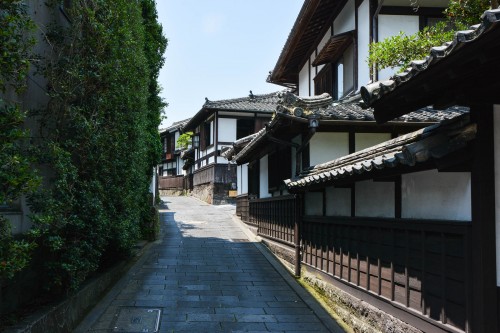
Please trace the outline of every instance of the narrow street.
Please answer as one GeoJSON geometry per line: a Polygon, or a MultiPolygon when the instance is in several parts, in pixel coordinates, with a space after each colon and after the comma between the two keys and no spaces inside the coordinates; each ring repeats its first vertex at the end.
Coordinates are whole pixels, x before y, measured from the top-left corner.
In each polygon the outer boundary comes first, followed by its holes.
{"type": "Polygon", "coordinates": [[[304,291],[276,260],[263,250],[261,245],[251,241],[251,237],[234,215],[234,206],[213,206],[189,197],[163,197],[164,205],[160,213],[162,228],[162,239],[149,247],[132,268],[88,315],[74,332],[234,332],[344,332],[308,293],[304,291]]]}

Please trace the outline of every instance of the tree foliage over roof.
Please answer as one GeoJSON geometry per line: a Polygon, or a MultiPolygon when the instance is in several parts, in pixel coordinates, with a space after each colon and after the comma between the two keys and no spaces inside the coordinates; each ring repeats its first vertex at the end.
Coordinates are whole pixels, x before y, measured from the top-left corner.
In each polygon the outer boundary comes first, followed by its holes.
{"type": "Polygon", "coordinates": [[[403,32],[379,42],[370,44],[370,49],[368,61],[370,68],[375,68],[379,70],[390,67],[390,68],[401,67],[402,72],[408,67],[411,61],[425,58],[429,53],[431,47],[441,45],[446,42],[452,40],[455,32],[461,30],[465,30],[470,26],[477,23],[484,11],[494,4],[488,0],[451,0],[448,8],[444,11],[445,19],[434,26],[426,28],[412,35],[407,35],[403,32]]]}

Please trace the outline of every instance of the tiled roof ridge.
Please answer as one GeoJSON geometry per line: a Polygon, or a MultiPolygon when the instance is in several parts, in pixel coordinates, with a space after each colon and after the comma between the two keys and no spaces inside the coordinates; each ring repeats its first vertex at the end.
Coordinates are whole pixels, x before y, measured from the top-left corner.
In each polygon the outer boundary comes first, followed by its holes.
{"type": "Polygon", "coordinates": [[[428,56],[423,60],[415,60],[411,62],[410,67],[405,70],[405,72],[396,74],[388,80],[378,81],[361,87],[361,95],[366,104],[370,106],[384,95],[392,91],[398,86],[403,84],[421,72],[434,65],[447,56],[460,48],[462,44],[472,42],[482,35],[488,32],[495,24],[500,22],[500,8],[485,11],[481,17],[481,23],[471,26],[469,30],[465,30],[456,32],[452,41],[447,42],[440,46],[432,47],[428,56]]]}
{"type": "Polygon", "coordinates": [[[431,158],[439,158],[459,149],[475,137],[476,125],[470,123],[470,116],[467,114],[439,123],[365,149],[360,151],[325,163],[319,164],[303,171],[298,178],[285,180],[285,183],[289,189],[303,187],[340,178],[384,168],[397,166],[398,164],[412,166],[420,162],[425,162],[431,158]]]}
{"type": "Polygon", "coordinates": [[[333,99],[328,93],[324,93],[320,95],[310,96],[300,96],[292,93],[288,91],[286,91],[278,94],[279,99],[280,97],[277,108],[277,112],[289,112],[289,113],[299,117],[305,114],[317,113],[320,109],[324,109],[328,107],[332,104],[333,99]]]}
{"type": "Polygon", "coordinates": [[[191,118],[188,118],[183,120],[175,122],[174,122],[169,126],[165,128],[160,129],[159,132],[162,133],[168,131],[172,131],[170,130],[175,129],[183,127],[191,118]]]}
{"type": "MultiPolygon", "coordinates": [[[[244,101],[258,101],[262,103],[263,102],[265,103],[266,101],[261,101],[269,98],[276,97],[277,99],[278,94],[283,91],[278,91],[270,93],[262,94],[253,94],[250,90],[250,95],[246,97],[242,97],[230,99],[226,99],[213,101],[206,99],[206,101],[203,106],[205,108],[218,107],[223,104],[227,104],[238,103],[244,101]]],[[[267,103],[272,104],[272,101],[267,103]]]]}
{"type": "Polygon", "coordinates": [[[268,127],[266,126],[260,130],[256,133],[253,134],[253,138],[248,142],[248,144],[243,147],[242,150],[232,157],[232,161],[233,160],[237,161],[240,157],[245,155],[248,150],[257,142],[268,133],[267,132],[268,127]]]}

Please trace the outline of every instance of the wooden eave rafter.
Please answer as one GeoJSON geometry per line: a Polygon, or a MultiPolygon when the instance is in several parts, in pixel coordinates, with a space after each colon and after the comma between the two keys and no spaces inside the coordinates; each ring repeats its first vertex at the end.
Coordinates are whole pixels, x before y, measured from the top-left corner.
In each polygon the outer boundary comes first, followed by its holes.
{"type": "Polygon", "coordinates": [[[351,31],[340,34],[331,37],[312,63],[313,66],[317,66],[328,63],[333,62],[340,58],[345,50],[353,41],[354,35],[354,31],[351,31]]]}
{"type": "Polygon", "coordinates": [[[308,58],[330,27],[330,24],[343,6],[348,0],[311,0],[305,2],[300,12],[284,47],[274,69],[268,79],[269,82],[283,85],[289,83],[296,84],[298,80],[298,73],[308,58]]]}

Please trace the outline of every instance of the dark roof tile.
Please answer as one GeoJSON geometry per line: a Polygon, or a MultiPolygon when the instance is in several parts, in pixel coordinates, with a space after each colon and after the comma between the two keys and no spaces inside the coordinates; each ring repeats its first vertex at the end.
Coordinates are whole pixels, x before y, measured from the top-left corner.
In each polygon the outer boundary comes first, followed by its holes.
{"type": "Polygon", "coordinates": [[[414,166],[418,163],[422,163],[435,158],[441,158],[466,146],[468,142],[474,139],[476,134],[476,125],[470,123],[470,118],[468,114],[451,119],[396,138],[332,161],[316,165],[302,172],[298,178],[285,180],[286,186],[291,190],[305,189],[316,184],[329,182],[334,183],[336,180],[387,168],[393,168],[399,166],[414,166]]]}

